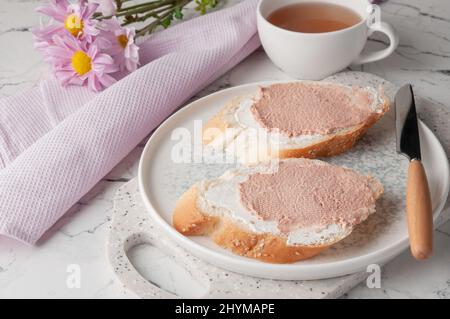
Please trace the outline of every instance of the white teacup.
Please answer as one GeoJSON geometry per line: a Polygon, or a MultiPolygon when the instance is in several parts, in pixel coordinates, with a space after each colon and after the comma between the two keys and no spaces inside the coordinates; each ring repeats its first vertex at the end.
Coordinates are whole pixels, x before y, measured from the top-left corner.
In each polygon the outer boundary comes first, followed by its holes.
{"type": "Polygon", "coordinates": [[[316,2],[335,4],[346,7],[359,14],[362,20],[358,23],[345,29],[323,33],[306,33],[290,31],[279,27],[267,21],[267,17],[276,10],[284,6],[297,3],[311,3],[315,0],[261,0],[257,8],[257,20],[259,36],[266,52],[275,65],[291,76],[300,79],[320,80],[345,68],[351,64],[360,64],[377,61],[390,55],[398,45],[398,37],[392,27],[383,21],[369,25],[368,20],[372,20],[369,0],[320,0],[316,2]],[[368,36],[375,31],[386,33],[390,41],[390,46],[380,51],[365,53],[361,53],[367,41],[368,36]]]}

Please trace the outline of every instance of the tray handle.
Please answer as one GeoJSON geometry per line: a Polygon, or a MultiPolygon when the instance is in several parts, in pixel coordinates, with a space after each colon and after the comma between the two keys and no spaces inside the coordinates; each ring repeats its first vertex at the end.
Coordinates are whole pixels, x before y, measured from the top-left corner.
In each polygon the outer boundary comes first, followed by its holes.
{"type": "MultiPolygon", "coordinates": [[[[122,240],[118,240],[110,239],[108,245],[108,256],[110,264],[121,283],[128,289],[132,291],[141,298],[151,299],[155,298],[168,299],[173,299],[180,297],[160,288],[143,277],[136,269],[128,258],[127,253],[132,248],[142,244],[146,244],[156,246],[152,239],[146,232],[137,232],[135,233],[131,233],[122,240]]],[[[114,237],[111,231],[111,237],[114,237]]]]}

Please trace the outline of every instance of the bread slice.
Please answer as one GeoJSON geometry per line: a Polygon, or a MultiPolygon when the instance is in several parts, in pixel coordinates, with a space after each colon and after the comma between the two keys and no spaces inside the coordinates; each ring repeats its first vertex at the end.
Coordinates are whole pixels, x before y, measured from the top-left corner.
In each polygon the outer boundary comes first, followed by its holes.
{"type": "MultiPolygon", "coordinates": [[[[214,150],[231,154],[240,163],[255,163],[274,158],[287,158],[296,157],[313,158],[337,155],[351,148],[360,137],[388,111],[390,104],[381,87],[377,90],[371,88],[351,87],[333,83],[309,81],[290,82],[276,85],[286,85],[293,84],[314,87],[319,87],[325,91],[345,88],[351,94],[357,90],[364,90],[372,99],[370,106],[371,113],[362,121],[357,124],[339,128],[332,132],[324,134],[302,134],[295,136],[287,136],[282,133],[277,134],[269,131],[256,120],[250,110],[255,101],[260,98],[262,92],[256,92],[252,95],[237,97],[228,102],[217,114],[204,124],[202,138],[203,144],[214,150]],[[255,138],[249,138],[250,133],[255,130],[264,131],[268,135],[256,137],[259,141],[255,143],[255,138]]],[[[336,101],[334,106],[338,110],[340,101],[336,101]]]]}
{"type": "MultiPolygon", "coordinates": [[[[302,159],[286,159],[278,161],[273,161],[250,166],[246,166],[230,170],[217,179],[201,181],[190,187],[177,201],[173,214],[173,224],[176,230],[187,236],[209,236],[220,246],[230,250],[236,254],[266,262],[275,263],[290,263],[309,258],[318,254],[326,248],[348,236],[356,225],[364,220],[371,214],[375,212],[375,202],[383,192],[383,187],[376,179],[370,176],[362,176],[351,170],[334,166],[318,160],[302,159]],[[281,224],[273,220],[264,220],[244,205],[241,190],[242,184],[257,174],[269,174],[261,176],[269,180],[283,169],[283,165],[289,165],[289,169],[319,172],[330,170],[337,173],[326,173],[325,179],[333,179],[332,175],[336,175],[337,180],[341,180],[338,174],[348,174],[368,186],[364,189],[369,199],[368,204],[351,212],[352,218],[341,216],[333,216],[333,221],[328,224],[310,225],[300,220],[295,222],[301,226],[296,226],[288,232],[279,230],[281,224]]],[[[301,175],[286,180],[283,189],[290,189],[290,183],[295,183],[297,178],[303,183],[308,183],[302,186],[305,190],[320,187],[320,184],[311,183],[306,177],[302,180],[301,175]]],[[[302,206],[302,200],[309,200],[306,204],[310,206],[311,202],[315,202],[325,206],[329,204],[327,196],[313,200],[307,199],[311,192],[304,199],[301,194],[294,197],[302,206]]],[[[340,189],[342,183],[338,182],[334,194],[353,193],[355,189],[340,189]]],[[[271,193],[276,193],[280,186],[275,183],[263,186],[271,193]]],[[[308,216],[308,212],[299,212],[300,219],[302,215],[308,216]]],[[[284,205],[289,206],[290,202],[284,201],[284,205]]],[[[284,207],[279,210],[283,215],[284,207]]]]}

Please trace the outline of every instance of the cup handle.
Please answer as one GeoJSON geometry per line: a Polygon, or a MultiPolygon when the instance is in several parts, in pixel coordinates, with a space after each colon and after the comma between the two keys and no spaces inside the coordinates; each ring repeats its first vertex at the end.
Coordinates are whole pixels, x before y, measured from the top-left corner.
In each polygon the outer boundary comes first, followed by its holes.
{"type": "Polygon", "coordinates": [[[363,53],[351,63],[355,65],[363,64],[380,60],[385,58],[394,52],[397,47],[399,43],[399,39],[393,27],[389,24],[384,22],[380,22],[380,23],[372,25],[369,30],[370,34],[374,32],[381,32],[387,35],[389,39],[390,43],[389,47],[379,51],[363,53]]]}

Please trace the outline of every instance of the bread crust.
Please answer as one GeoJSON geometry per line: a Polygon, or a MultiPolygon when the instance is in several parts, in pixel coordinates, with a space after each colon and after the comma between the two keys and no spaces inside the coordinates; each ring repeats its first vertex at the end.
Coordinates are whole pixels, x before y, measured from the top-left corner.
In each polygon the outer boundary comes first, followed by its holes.
{"type": "Polygon", "coordinates": [[[176,204],[173,214],[173,227],[179,232],[187,236],[198,235],[207,235],[212,231],[219,221],[219,218],[209,216],[203,213],[197,208],[198,188],[197,184],[194,184],[180,197],[176,204]]]}
{"type": "Polygon", "coordinates": [[[329,247],[331,243],[326,245],[314,246],[287,245],[287,238],[267,233],[255,233],[245,229],[229,218],[223,217],[208,216],[198,208],[197,204],[198,192],[198,184],[195,184],[181,196],[176,205],[173,215],[173,224],[176,230],[185,235],[207,235],[211,237],[215,243],[222,247],[230,250],[234,253],[239,255],[256,259],[262,261],[272,263],[291,263],[313,257],[329,247]]]}
{"type": "MultiPolygon", "coordinates": [[[[380,89],[378,93],[382,98],[384,102],[376,109],[380,112],[375,112],[362,123],[351,130],[343,133],[324,135],[324,139],[316,143],[308,145],[304,147],[279,149],[275,152],[268,154],[270,158],[295,158],[299,157],[308,158],[328,157],[340,154],[352,148],[357,141],[365,134],[367,130],[377,122],[389,109],[390,105],[389,100],[380,89]]],[[[225,134],[226,129],[232,127],[234,123],[231,122],[230,118],[238,107],[241,98],[235,98],[226,104],[216,115],[206,122],[203,128],[203,133],[202,140],[205,145],[210,143],[221,134],[225,134]]]]}

